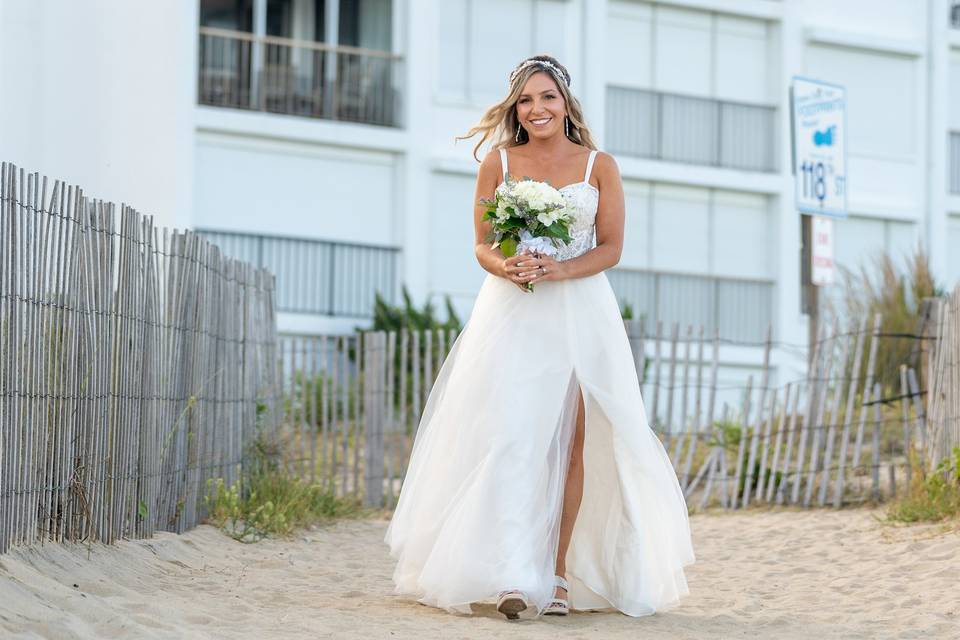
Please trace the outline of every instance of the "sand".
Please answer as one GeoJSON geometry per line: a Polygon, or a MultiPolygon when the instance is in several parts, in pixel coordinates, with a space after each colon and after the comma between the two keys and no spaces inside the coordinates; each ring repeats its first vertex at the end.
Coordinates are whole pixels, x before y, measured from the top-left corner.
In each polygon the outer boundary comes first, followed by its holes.
{"type": "Polygon", "coordinates": [[[0,638],[378,638],[430,640],[436,638],[528,638],[532,639],[683,638],[960,638],[960,533],[937,526],[893,527],[879,523],[880,511],[796,511],[701,514],[691,517],[698,560],[688,571],[691,595],[676,609],[647,618],[630,618],[619,613],[583,612],[566,617],[505,622],[490,605],[476,606],[474,616],[452,615],[392,594],[391,563],[381,540],[387,524],[383,519],[348,521],[306,531],[289,540],[269,540],[248,546],[234,541],[208,525],[182,535],[161,533],[151,540],[127,541],[114,545],[53,545],[16,549],[0,559],[0,638]]]}

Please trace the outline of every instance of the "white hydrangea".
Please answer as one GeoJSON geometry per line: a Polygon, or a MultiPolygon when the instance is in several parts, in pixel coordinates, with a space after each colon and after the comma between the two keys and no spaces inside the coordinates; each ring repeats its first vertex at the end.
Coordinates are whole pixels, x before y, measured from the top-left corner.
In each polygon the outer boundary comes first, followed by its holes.
{"type": "Polygon", "coordinates": [[[562,207],[565,203],[563,196],[560,192],[551,186],[545,183],[531,180],[524,180],[517,183],[512,190],[514,197],[525,204],[528,209],[538,211],[550,208],[562,207]]]}
{"type": "Polygon", "coordinates": [[[503,199],[500,199],[495,213],[497,222],[502,223],[506,221],[511,215],[507,208],[511,206],[510,203],[503,199]]]}

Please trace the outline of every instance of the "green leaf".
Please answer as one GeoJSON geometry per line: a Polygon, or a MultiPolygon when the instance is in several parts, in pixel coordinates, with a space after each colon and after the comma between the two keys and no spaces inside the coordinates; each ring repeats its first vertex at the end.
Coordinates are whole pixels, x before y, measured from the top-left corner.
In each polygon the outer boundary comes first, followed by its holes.
{"type": "Polygon", "coordinates": [[[508,236],[502,239],[500,247],[502,252],[505,257],[510,257],[516,254],[517,241],[514,237],[508,236]]]}
{"type": "Polygon", "coordinates": [[[142,520],[146,520],[148,517],[148,508],[146,503],[141,500],[138,504],[138,515],[142,520]]]}

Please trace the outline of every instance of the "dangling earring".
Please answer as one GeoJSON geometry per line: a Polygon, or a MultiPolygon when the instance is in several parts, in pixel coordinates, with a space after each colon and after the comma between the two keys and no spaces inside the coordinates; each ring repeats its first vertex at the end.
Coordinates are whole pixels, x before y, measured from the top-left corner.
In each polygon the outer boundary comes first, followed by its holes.
{"type": "Polygon", "coordinates": [[[517,134],[516,132],[515,140],[518,144],[520,141],[521,124],[519,123],[518,123],[517,134]]]}
{"type": "Polygon", "coordinates": [[[565,118],[565,133],[566,137],[569,137],[569,119],[566,115],[565,118]]]}

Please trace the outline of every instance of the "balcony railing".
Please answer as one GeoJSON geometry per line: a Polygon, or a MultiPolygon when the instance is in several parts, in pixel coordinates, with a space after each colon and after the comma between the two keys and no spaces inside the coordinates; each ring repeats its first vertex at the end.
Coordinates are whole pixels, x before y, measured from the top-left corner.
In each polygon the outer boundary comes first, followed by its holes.
{"type": "Polygon", "coordinates": [[[201,27],[199,31],[199,75],[198,100],[200,104],[396,127],[400,126],[400,84],[402,59],[397,55],[382,51],[293,40],[276,37],[258,37],[249,33],[201,27]]]}
{"type": "Polygon", "coordinates": [[[772,107],[737,103],[613,86],[607,86],[607,119],[606,146],[611,152],[636,157],[754,171],[772,172],[776,170],[776,109],[772,107]]]}
{"type": "Polygon", "coordinates": [[[248,261],[259,267],[264,267],[276,275],[276,302],[278,311],[334,316],[372,317],[375,293],[379,292],[388,303],[395,304],[398,287],[398,266],[399,248],[391,247],[210,230],[197,231],[222,249],[226,255],[248,261]]]}
{"type": "Polygon", "coordinates": [[[645,315],[647,328],[660,319],[667,327],[675,321],[683,325],[703,326],[710,335],[717,329],[724,339],[752,342],[762,340],[772,320],[774,285],[771,281],[739,279],[666,273],[622,268],[614,268],[608,272],[608,278],[620,304],[630,303],[636,318],[645,315]]]}
{"type": "Polygon", "coordinates": [[[960,194],[960,132],[951,132],[949,135],[949,142],[948,146],[949,158],[948,166],[949,176],[949,189],[952,194],[960,194]]]}

